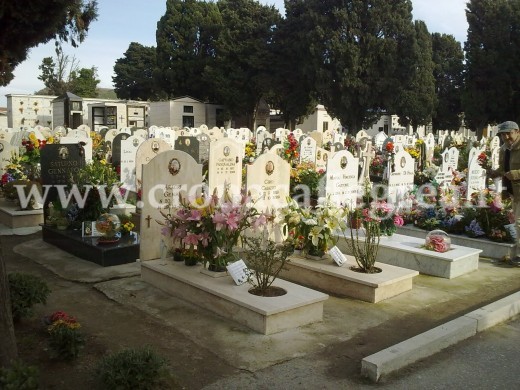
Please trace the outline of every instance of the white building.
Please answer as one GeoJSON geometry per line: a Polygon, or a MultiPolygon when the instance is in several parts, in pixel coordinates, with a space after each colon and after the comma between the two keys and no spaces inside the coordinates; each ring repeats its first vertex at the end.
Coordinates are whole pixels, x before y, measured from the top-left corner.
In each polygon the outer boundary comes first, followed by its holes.
{"type": "Polygon", "coordinates": [[[296,127],[302,129],[306,133],[308,133],[317,130],[323,132],[329,130],[335,130],[341,128],[341,124],[339,120],[331,117],[328,113],[323,105],[317,105],[316,110],[310,115],[301,123],[297,123],[296,127]]]}
{"type": "Polygon", "coordinates": [[[204,124],[210,128],[215,126],[220,127],[225,127],[225,123],[219,117],[224,110],[224,106],[215,104],[205,103],[189,96],[185,96],[167,101],[148,102],[150,108],[149,115],[150,124],[157,126],[172,127],[198,127],[204,124]]]}

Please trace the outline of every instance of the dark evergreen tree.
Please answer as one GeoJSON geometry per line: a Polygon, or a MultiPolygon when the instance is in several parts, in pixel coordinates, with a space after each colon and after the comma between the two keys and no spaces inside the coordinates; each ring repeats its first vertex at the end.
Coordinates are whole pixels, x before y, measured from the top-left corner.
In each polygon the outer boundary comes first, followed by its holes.
{"type": "Polygon", "coordinates": [[[187,95],[203,100],[212,99],[212,94],[204,79],[205,68],[213,63],[215,55],[215,49],[214,45],[221,27],[221,18],[217,5],[213,3],[194,0],[167,0],[165,15],[158,21],[156,34],[157,48],[157,61],[158,71],[156,76],[159,84],[168,97],[187,95]]]}
{"type": "Polygon", "coordinates": [[[395,94],[403,85],[404,62],[406,58],[407,43],[414,35],[411,10],[411,2],[407,0],[375,0],[371,1],[355,0],[346,1],[340,0],[323,1],[319,0],[287,0],[292,3],[299,3],[306,8],[307,19],[298,27],[307,33],[311,65],[308,69],[308,78],[316,77],[315,85],[319,99],[331,115],[339,119],[343,125],[351,131],[355,132],[375,121],[381,113],[395,104],[395,94]]]}
{"type": "Polygon", "coordinates": [[[54,39],[61,41],[69,41],[75,47],[85,39],[91,22],[97,19],[97,0],[60,0],[46,1],[18,0],[16,1],[2,1],[0,7],[0,86],[6,86],[13,78],[13,72],[17,65],[25,60],[29,49],[38,45],[54,39]]]}
{"type": "Polygon", "coordinates": [[[287,127],[291,129],[295,128],[297,123],[301,121],[315,110],[318,103],[315,97],[314,80],[311,76],[314,72],[303,69],[309,66],[308,59],[310,54],[307,39],[307,32],[299,28],[300,24],[305,24],[306,15],[301,2],[285,1],[286,18],[282,20],[275,36],[274,49],[274,60],[270,66],[273,72],[273,79],[272,92],[268,100],[272,107],[278,109],[287,127]]]}
{"type": "Polygon", "coordinates": [[[469,26],[467,40],[465,44],[466,64],[465,86],[463,97],[464,118],[467,126],[476,131],[479,137],[484,129],[489,123],[495,123],[507,120],[520,120],[520,103],[519,99],[520,83],[519,79],[520,75],[519,50],[520,38],[520,13],[520,0],[470,0],[467,5],[466,14],[469,26]]]}
{"type": "Polygon", "coordinates": [[[156,51],[155,47],[147,47],[135,42],[131,42],[123,58],[119,58],[116,62],[114,69],[115,76],[113,77],[113,81],[117,97],[121,99],[144,100],[156,100],[159,96],[158,87],[155,81],[154,75],[157,70],[156,51]]]}
{"type": "Polygon", "coordinates": [[[431,37],[425,23],[419,20],[414,22],[415,28],[415,36],[407,42],[409,50],[404,58],[406,66],[400,69],[401,75],[405,81],[399,89],[395,91],[396,98],[392,113],[396,113],[399,117],[400,124],[404,126],[411,125],[415,133],[419,125],[430,125],[435,103],[435,80],[433,74],[434,64],[432,58],[432,44],[431,37]]]}
{"type": "Polygon", "coordinates": [[[435,80],[435,91],[437,102],[432,119],[433,130],[458,130],[462,123],[462,108],[461,99],[463,86],[464,64],[464,54],[460,43],[451,35],[435,33],[432,36],[432,47],[434,67],[433,73],[435,80]]]}
{"type": "Polygon", "coordinates": [[[279,13],[273,6],[260,5],[256,0],[219,0],[218,5],[222,18],[223,29],[216,43],[216,52],[215,61],[207,67],[206,79],[211,85],[218,98],[218,102],[226,106],[230,115],[236,118],[243,117],[248,126],[252,128],[255,121],[257,108],[262,98],[267,96],[272,85],[273,70],[272,66],[276,59],[273,54],[273,45],[276,29],[282,19],[279,13]]]}

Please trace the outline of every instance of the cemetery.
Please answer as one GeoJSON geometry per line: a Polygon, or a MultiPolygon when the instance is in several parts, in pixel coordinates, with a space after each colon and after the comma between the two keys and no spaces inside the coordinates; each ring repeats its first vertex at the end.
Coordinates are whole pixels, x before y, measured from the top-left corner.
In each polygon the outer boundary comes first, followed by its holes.
{"type": "Polygon", "coordinates": [[[413,279],[420,274],[449,279],[479,271],[479,255],[499,259],[510,256],[515,240],[510,199],[502,198],[502,182],[487,178],[487,171],[498,166],[499,138],[477,140],[454,133],[388,136],[382,132],[371,138],[364,130],[353,136],[330,130],[307,132],[280,128],[271,133],[265,129],[189,127],[182,128],[158,127],[91,130],[86,124],[74,129],[37,127],[20,130],[2,129],[0,222],[11,227],[41,225],[43,241],[104,268],[139,262],[141,280],[177,297],[266,335],[323,321],[323,303],[331,296],[374,303],[389,300],[413,288],[413,279]],[[265,252],[269,242],[289,247],[287,258],[278,251],[265,252]],[[255,288],[255,277],[265,282],[262,289],[255,288]],[[255,263],[255,253],[270,253],[255,263]]]}

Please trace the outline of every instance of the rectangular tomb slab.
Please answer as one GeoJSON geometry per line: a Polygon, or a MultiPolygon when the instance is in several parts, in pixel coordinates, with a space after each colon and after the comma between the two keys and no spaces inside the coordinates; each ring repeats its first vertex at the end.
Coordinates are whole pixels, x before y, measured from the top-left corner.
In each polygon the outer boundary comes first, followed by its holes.
{"type": "Polygon", "coordinates": [[[16,203],[2,199],[0,202],[0,223],[10,228],[36,227],[43,223],[44,218],[43,213],[43,209],[31,210],[20,210],[20,207],[16,203]]]}
{"type": "Polygon", "coordinates": [[[247,283],[240,286],[235,284],[231,276],[214,278],[201,273],[202,265],[188,267],[181,263],[160,259],[141,262],[141,276],[144,281],[170,294],[232,320],[263,334],[271,334],[313,323],[322,321],[323,315],[323,302],[328,299],[328,295],[279,279],[275,281],[273,285],[285,289],[287,294],[277,297],[261,297],[253,295],[247,291],[252,287],[247,283]]]}
{"type": "Polygon", "coordinates": [[[59,230],[55,228],[47,226],[42,226],[42,235],[43,241],[53,245],[65,251],[83,259],[96,263],[104,267],[124,264],[134,262],[139,258],[139,237],[135,234],[121,238],[118,242],[114,243],[98,245],[99,237],[81,237],[81,231],[69,230],[59,230]]]}
{"type": "MultiPolygon", "coordinates": [[[[397,234],[390,237],[385,236],[381,237],[377,259],[379,262],[419,271],[420,273],[449,279],[457,277],[474,271],[478,269],[479,260],[479,256],[482,251],[481,249],[476,249],[455,245],[451,245],[452,249],[444,253],[427,250],[421,247],[425,243],[423,239],[397,234]]],[[[340,239],[338,245],[343,251],[348,253],[348,248],[344,239],[340,239]]],[[[346,233],[346,237],[350,237],[350,233],[346,233]]]]}
{"type": "Polygon", "coordinates": [[[357,265],[353,256],[346,255],[347,262],[340,267],[335,264],[332,259],[315,260],[293,255],[282,272],[280,277],[301,284],[341,297],[349,297],[368,302],[375,303],[395,296],[412,289],[413,279],[419,272],[381,263],[374,264],[383,272],[371,274],[362,273],[351,270],[352,267],[357,265]]]}
{"type": "MultiPolygon", "coordinates": [[[[463,235],[449,234],[452,244],[470,248],[479,249],[481,250],[480,256],[500,260],[507,256],[514,257],[514,253],[515,243],[506,243],[496,242],[483,238],[471,238],[463,235]]],[[[412,225],[405,225],[396,229],[398,234],[419,238],[424,240],[429,231],[418,228],[412,225]]]]}

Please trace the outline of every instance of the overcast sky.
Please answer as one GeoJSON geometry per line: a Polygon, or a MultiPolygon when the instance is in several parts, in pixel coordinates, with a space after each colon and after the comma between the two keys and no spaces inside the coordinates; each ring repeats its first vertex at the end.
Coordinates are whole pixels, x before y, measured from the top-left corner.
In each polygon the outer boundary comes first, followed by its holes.
{"type": "MultiPolygon", "coordinates": [[[[155,46],[156,23],[165,12],[167,1],[159,0],[99,0],[99,19],[92,24],[86,40],[79,48],[75,49],[69,46],[64,46],[65,54],[78,58],[80,67],[89,68],[93,66],[97,67],[98,75],[101,81],[99,87],[112,88],[113,67],[117,59],[122,57],[131,42],[137,42],[146,46],[155,46]]],[[[414,19],[419,19],[425,21],[430,32],[437,32],[453,35],[461,44],[466,40],[467,26],[465,14],[467,0],[412,0],[414,19]]],[[[37,79],[40,72],[38,68],[43,58],[55,55],[53,42],[31,49],[27,60],[16,68],[13,81],[6,87],[0,88],[0,106],[6,106],[5,94],[18,93],[30,94],[44,87],[43,82],[37,79]]],[[[259,0],[265,4],[274,5],[284,13],[283,0],[259,0]]]]}

